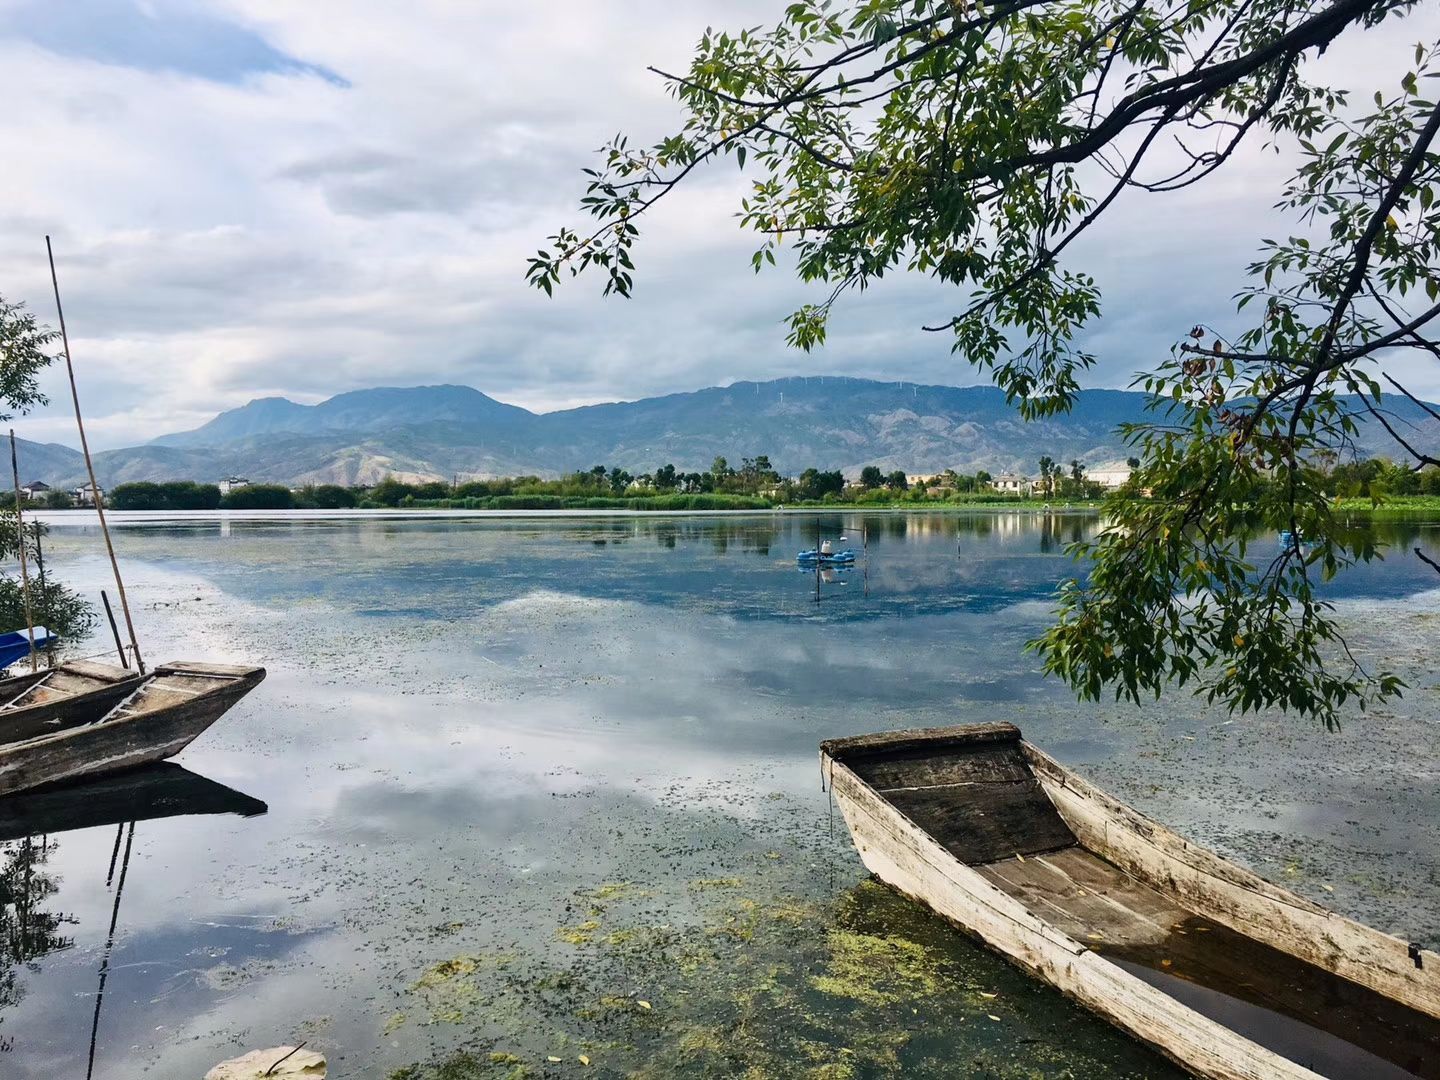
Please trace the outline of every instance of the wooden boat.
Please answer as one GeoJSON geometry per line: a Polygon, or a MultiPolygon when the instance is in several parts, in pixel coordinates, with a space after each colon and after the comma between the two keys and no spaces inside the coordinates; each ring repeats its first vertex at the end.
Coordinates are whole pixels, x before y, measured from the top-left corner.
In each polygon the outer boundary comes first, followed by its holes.
{"type": "Polygon", "coordinates": [[[0,796],[54,782],[116,771],[166,759],[178,753],[265,678],[265,668],[181,662],[162,665],[143,677],[112,707],[98,715],[71,715],[54,729],[40,735],[0,742],[0,796]]]}
{"type": "Polygon", "coordinates": [[[232,814],[244,817],[264,815],[268,808],[264,802],[170,762],[162,762],[90,780],[22,793],[0,800],[0,841],[179,816],[232,814]]]}
{"type": "Polygon", "coordinates": [[[74,660],[56,666],[0,680],[0,744],[18,741],[55,731],[74,724],[98,719],[135,690],[142,678],[136,670],[85,660],[74,660]]]}
{"type": "Polygon", "coordinates": [[[1297,1080],[1321,1076],[1440,1078],[1440,954],[1354,922],[1282,889],[1188,841],[1097,789],[1026,742],[1014,725],[999,723],[868,735],[821,743],[821,768],[867,868],[895,889],[921,901],[1016,963],[1198,1075],[1226,1080],[1297,1080]]]}

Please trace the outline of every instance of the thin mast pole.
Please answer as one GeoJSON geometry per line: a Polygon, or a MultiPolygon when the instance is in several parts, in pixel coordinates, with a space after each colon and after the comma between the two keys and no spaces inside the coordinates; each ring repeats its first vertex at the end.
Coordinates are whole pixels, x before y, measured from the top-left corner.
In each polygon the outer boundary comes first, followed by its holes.
{"type": "Polygon", "coordinates": [[[15,437],[12,428],[9,433],[16,514],[17,537],[22,580],[22,593],[29,638],[30,651],[29,655],[32,673],[38,670],[33,618],[30,595],[24,531],[15,437]]]}
{"type": "MultiPolygon", "coordinates": [[[[37,575],[40,592],[36,616],[44,627],[50,628],[47,615],[49,609],[46,576],[41,537],[42,529],[38,521],[31,526],[36,543],[36,553],[37,575]]],[[[47,646],[46,658],[48,668],[54,668],[54,646],[47,646]]]]}
{"type": "Polygon", "coordinates": [[[97,483],[83,423],[70,349],[50,237],[46,235],[46,244],[63,346],[76,421],[91,487],[91,491],[112,569],[137,668],[142,675],[145,671],[126,593],[106,521],[100,489],[97,483]]]}

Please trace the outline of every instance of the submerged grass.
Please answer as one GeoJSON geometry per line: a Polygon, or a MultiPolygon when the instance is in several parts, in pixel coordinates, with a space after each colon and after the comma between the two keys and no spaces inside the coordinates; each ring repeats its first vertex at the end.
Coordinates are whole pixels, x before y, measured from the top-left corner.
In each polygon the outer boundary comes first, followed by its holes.
{"type": "Polygon", "coordinates": [[[784,881],[719,878],[691,882],[686,894],[700,905],[699,917],[682,926],[655,923],[657,909],[645,907],[646,890],[604,886],[576,895],[606,898],[608,905],[574,930],[582,947],[564,957],[520,956],[503,965],[462,957],[432,966],[410,986],[423,1012],[436,1004],[426,996],[445,990],[443,1019],[469,1034],[471,1048],[395,1074],[397,1080],[486,1080],[517,1076],[692,1077],[839,1080],[879,1077],[960,1075],[1005,1080],[1038,1077],[1164,1077],[1176,1075],[1166,1064],[974,946],[931,913],[871,881],[831,899],[810,899],[786,890],[784,881]]]}

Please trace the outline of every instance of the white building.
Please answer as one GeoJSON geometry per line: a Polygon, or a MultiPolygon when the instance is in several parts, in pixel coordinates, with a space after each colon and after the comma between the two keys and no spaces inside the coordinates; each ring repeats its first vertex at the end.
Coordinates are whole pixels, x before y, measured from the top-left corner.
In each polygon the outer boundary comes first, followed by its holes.
{"type": "Polygon", "coordinates": [[[1033,483],[1028,476],[1017,474],[1002,474],[991,479],[991,484],[994,489],[1003,493],[1023,495],[1030,493],[1033,483]]]}
{"type": "Polygon", "coordinates": [[[42,481],[37,480],[25,485],[21,489],[21,495],[28,501],[34,501],[42,499],[52,490],[50,486],[42,481]]]}
{"type": "Polygon", "coordinates": [[[1108,489],[1116,489],[1128,482],[1133,471],[1126,463],[1120,462],[1100,466],[1085,471],[1085,479],[1102,485],[1108,489]]]}
{"type": "Polygon", "coordinates": [[[229,476],[218,481],[218,486],[222,496],[237,488],[247,486],[251,483],[248,479],[240,476],[229,476]]]}
{"type": "Polygon", "coordinates": [[[94,506],[98,503],[103,503],[105,493],[103,488],[93,487],[88,483],[73,490],[72,494],[78,506],[94,506]]]}

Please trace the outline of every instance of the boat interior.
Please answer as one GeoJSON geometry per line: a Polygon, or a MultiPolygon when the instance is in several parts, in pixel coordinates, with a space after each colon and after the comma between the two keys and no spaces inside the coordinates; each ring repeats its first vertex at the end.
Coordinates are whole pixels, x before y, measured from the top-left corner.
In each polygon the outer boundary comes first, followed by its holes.
{"type": "Polygon", "coordinates": [[[139,678],[138,673],[131,669],[85,660],[73,660],[48,669],[43,667],[37,672],[17,675],[0,683],[0,688],[8,684],[12,692],[0,701],[0,714],[16,711],[36,705],[66,700],[139,678]]]}
{"type": "Polygon", "coordinates": [[[1130,874],[1083,844],[1051,800],[1014,728],[1013,737],[953,746],[877,743],[832,755],[959,860],[1045,922],[1204,1015],[1322,1076],[1382,1080],[1393,1077],[1440,1078],[1440,1020],[1232,929],[1183,903],[1175,894],[1130,874]]]}
{"type": "Polygon", "coordinates": [[[41,674],[36,680],[20,677],[30,683],[0,705],[0,743],[11,743],[99,723],[127,719],[192,700],[201,695],[246,679],[254,669],[205,664],[170,664],[157,668],[143,678],[133,670],[85,661],[72,661],[41,674]]]}
{"type": "Polygon", "coordinates": [[[113,665],[84,660],[77,660],[9,678],[0,683],[0,742],[12,742],[63,729],[73,724],[92,720],[136,686],[141,678],[137,671],[113,665]]]}

